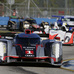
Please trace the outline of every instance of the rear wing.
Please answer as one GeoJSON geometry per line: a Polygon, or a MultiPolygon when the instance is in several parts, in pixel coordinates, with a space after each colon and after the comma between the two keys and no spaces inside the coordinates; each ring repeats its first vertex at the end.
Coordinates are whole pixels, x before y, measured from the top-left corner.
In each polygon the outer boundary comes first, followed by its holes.
{"type": "Polygon", "coordinates": [[[59,18],[64,18],[64,16],[52,15],[52,17],[59,18]]]}
{"type": "MultiPolygon", "coordinates": [[[[10,39],[8,40],[14,39],[15,36],[21,32],[16,33],[18,32],[11,33],[13,32],[9,32],[7,33],[0,33],[0,38],[3,39],[10,39]]],[[[49,34],[38,34],[41,38],[42,40],[49,39],[49,34]]]]}
{"type": "Polygon", "coordinates": [[[43,40],[49,39],[49,34],[38,34],[41,38],[43,40]]]}
{"type": "Polygon", "coordinates": [[[38,28],[40,29],[30,29],[32,33],[32,31],[40,31],[44,32],[44,31],[43,27],[42,29],[38,28]]]}
{"type": "Polygon", "coordinates": [[[12,33],[8,32],[10,33],[0,33],[0,38],[3,39],[11,39],[9,40],[13,39],[14,39],[14,38],[17,33],[12,33]]]}

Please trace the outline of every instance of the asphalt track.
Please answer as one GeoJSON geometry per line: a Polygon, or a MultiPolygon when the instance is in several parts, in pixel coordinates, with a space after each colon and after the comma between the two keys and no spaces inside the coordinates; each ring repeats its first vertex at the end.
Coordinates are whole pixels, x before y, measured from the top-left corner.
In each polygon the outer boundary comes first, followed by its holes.
{"type": "Polygon", "coordinates": [[[65,61],[64,60],[62,67],[61,65],[61,69],[64,69],[69,71],[73,71],[74,73],[74,59],[69,59],[65,61]]]}
{"type": "MultiPolygon", "coordinates": [[[[63,68],[64,69],[56,67],[55,67],[45,63],[12,63],[10,64],[4,65],[0,65],[0,74],[74,74],[74,72],[70,70],[65,69],[63,68]]],[[[63,60],[66,60],[67,61],[71,59],[73,60],[74,58],[74,46],[63,46],[63,60]]]]}

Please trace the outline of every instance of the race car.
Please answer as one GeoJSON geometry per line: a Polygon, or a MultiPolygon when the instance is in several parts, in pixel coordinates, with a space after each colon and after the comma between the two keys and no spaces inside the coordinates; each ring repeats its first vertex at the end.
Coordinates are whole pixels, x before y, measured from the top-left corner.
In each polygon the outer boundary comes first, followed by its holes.
{"type": "Polygon", "coordinates": [[[73,45],[74,43],[74,32],[72,31],[66,31],[65,27],[61,27],[63,28],[60,30],[50,30],[49,35],[49,39],[54,39],[58,41],[62,41],[62,44],[65,45],[73,45]]]}
{"type": "Polygon", "coordinates": [[[55,15],[51,17],[56,17],[57,19],[57,23],[59,28],[64,25],[63,24],[67,25],[65,26],[70,28],[68,28],[70,32],[71,30],[72,32],[72,28],[74,28],[74,16],[64,15],[66,16],[55,16],[55,15]]]}
{"type": "Polygon", "coordinates": [[[25,20],[20,22],[20,28],[19,26],[21,32],[22,31],[26,31],[24,30],[29,29],[33,32],[31,33],[41,34],[45,34],[46,33],[47,34],[49,30],[49,23],[48,22],[44,22],[44,25],[43,22],[39,25],[37,23],[35,19],[31,18],[26,18],[25,20]]]}
{"type": "Polygon", "coordinates": [[[48,34],[49,32],[50,27],[48,22],[42,22],[40,25],[40,29],[38,30],[33,31],[32,33],[41,34],[48,34]]]}
{"type": "Polygon", "coordinates": [[[25,20],[20,22],[20,29],[21,31],[25,31],[25,29],[29,29],[35,31],[35,30],[39,30],[40,28],[39,24],[38,26],[36,20],[32,18],[26,18],[25,20]],[[26,23],[25,24],[25,22],[26,22],[26,23]]]}
{"type": "Polygon", "coordinates": [[[7,25],[7,30],[11,30],[9,31],[14,30],[19,30],[20,28],[20,22],[24,20],[23,18],[11,18],[10,16],[10,18],[7,25]]]}
{"type": "MultiPolygon", "coordinates": [[[[5,63],[16,62],[20,61],[18,62],[24,62],[24,61],[28,62],[26,61],[31,62],[31,61],[34,62],[46,62],[52,65],[59,66],[61,66],[62,58],[62,43],[59,41],[52,40],[48,39],[44,40],[41,40],[41,37],[37,34],[31,33],[31,32],[30,30],[26,30],[25,33],[16,34],[13,39],[9,39],[5,37],[4,38],[6,39],[1,38],[0,41],[0,63],[5,63]]],[[[5,34],[1,34],[2,36],[5,34]]]]}
{"type": "Polygon", "coordinates": [[[48,22],[43,22],[40,24],[40,28],[42,28],[45,33],[46,34],[50,33],[49,32],[50,27],[48,22]]]}

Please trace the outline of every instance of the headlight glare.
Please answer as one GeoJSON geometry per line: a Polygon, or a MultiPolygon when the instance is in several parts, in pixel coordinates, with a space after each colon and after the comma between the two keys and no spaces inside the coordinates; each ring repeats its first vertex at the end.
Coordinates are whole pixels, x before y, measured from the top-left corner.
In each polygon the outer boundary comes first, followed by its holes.
{"type": "Polygon", "coordinates": [[[29,28],[29,24],[24,24],[24,28],[29,28]]]}

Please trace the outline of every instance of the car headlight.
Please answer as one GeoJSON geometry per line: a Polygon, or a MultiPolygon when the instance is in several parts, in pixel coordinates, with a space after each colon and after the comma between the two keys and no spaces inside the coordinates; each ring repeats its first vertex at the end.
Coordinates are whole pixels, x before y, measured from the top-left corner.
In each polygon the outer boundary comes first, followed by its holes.
{"type": "Polygon", "coordinates": [[[29,24],[24,24],[24,28],[29,28],[29,24]]]}
{"type": "Polygon", "coordinates": [[[48,26],[44,25],[44,29],[45,28],[48,26]]]}
{"type": "Polygon", "coordinates": [[[54,43],[52,46],[52,54],[56,57],[54,58],[59,58],[59,54],[60,44],[58,43],[54,43]]]}
{"type": "Polygon", "coordinates": [[[44,28],[49,28],[49,26],[48,25],[44,25],[44,28]]]}

